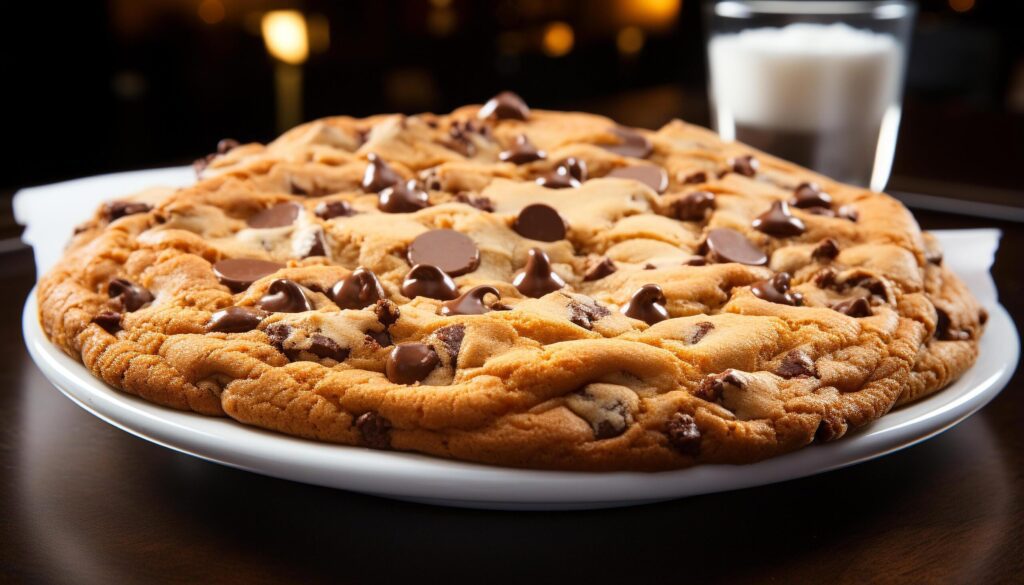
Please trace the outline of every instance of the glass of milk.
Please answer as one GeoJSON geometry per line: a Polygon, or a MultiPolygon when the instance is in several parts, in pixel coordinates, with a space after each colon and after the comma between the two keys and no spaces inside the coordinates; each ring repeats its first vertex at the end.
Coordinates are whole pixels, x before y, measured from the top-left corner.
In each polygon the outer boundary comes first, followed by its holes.
{"type": "Polygon", "coordinates": [[[715,128],[726,140],[737,140],[845,182],[882,190],[889,178],[899,125],[904,71],[916,6],[909,1],[730,1],[707,3],[709,86],[715,128]]]}

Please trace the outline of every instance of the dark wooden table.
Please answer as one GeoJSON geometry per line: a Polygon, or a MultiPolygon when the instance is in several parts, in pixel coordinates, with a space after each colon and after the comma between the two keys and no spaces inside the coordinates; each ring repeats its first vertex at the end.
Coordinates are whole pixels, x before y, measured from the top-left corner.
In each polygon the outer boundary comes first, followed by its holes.
{"type": "MultiPolygon", "coordinates": [[[[20,311],[35,276],[29,251],[0,255],[0,372],[4,385],[0,405],[0,581],[35,583],[290,582],[303,583],[449,582],[500,583],[605,582],[624,583],[711,582],[840,583],[1020,583],[1024,572],[1024,429],[1024,382],[1020,375],[984,410],[939,437],[879,460],[801,480],[635,508],[565,513],[510,513],[449,509],[404,503],[269,478],[212,464],[146,442],[108,425],[79,408],[49,385],[28,357],[21,338],[20,311]]],[[[1003,301],[1019,324],[1024,312],[1020,250],[1024,249],[1024,225],[994,223],[1006,232],[995,270],[1003,301]]],[[[926,227],[976,227],[992,223],[932,214],[918,214],[926,227]]]]}

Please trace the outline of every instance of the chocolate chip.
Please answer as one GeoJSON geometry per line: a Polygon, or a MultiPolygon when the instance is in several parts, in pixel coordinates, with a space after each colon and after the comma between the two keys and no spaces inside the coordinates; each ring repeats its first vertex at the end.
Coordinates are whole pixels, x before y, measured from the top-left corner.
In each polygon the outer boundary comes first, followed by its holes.
{"type": "Polygon", "coordinates": [[[823,192],[817,184],[812,182],[805,182],[798,185],[794,192],[793,206],[804,209],[809,208],[830,208],[832,204],[832,197],[827,193],[823,192]]]}
{"type": "Polygon", "coordinates": [[[621,308],[621,312],[626,316],[643,321],[651,325],[670,318],[665,305],[666,299],[661,287],[655,284],[646,284],[634,292],[630,300],[621,308]]]}
{"type": "Polygon", "coordinates": [[[239,141],[231,138],[225,138],[218,141],[216,148],[216,152],[219,154],[226,154],[232,150],[240,145],[239,141]]]}
{"type": "Polygon", "coordinates": [[[691,345],[700,342],[714,327],[713,323],[709,322],[698,322],[695,327],[689,338],[689,342],[691,345]]]}
{"type": "Polygon", "coordinates": [[[477,114],[478,118],[483,119],[493,118],[497,120],[512,119],[525,121],[529,118],[530,110],[522,98],[513,92],[507,91],[503,91],[490,99],[481,107],[477,114]]]}
{"type": "Polygon", "coordinates": [[[715,209],[715,194],[705,191],[697,191],[689,194],[685,197],[674,202],[672,207],[673,215],[678,219],[684,221],[703,221],[708,214],[715,209]]]}
{"type": "Polygon", "coordinates": [[[375,303],[373,310],[378,321],[386,328],[394,324],[399,318],[401,314],[398,306],[390,300],[380,300],[375,303]]]}
{"type": "Polygon", "coordinates": [[[836,284],[837,272],[832,268],[826,268],[816,273],[814,277],[814,283],[820,288],[833,288],[836,284]]]}
{"type": "Polygon", "coordinates": [[[580,187],[580,182],[569,174],[563,167],[559,168],[536,179],[536,183],[541,186],[546,188],[553,189],[576,188],[580,187]]]}
{"type": "Polygon", "coordinates": [[[783,201],[776,201],[771,204],[770,209],[752,221],[752,227],[766,234],[777,237],[788,237],[801,235],[806,229],[804,222],[799,218],[793,216],[787,203],[783,201]]]}
{"type": "Polygon", "coordinates": [[[268,294],[262,296],[258,303],[259,307],[267,311],[276,312],[294,313],[314,310],[313,305],[304,288],[296,282],[288,279],[277,279],[271,283],[268,289],[268,294]]]}
{"type": "Polygon", "coordinates": [[[839,255],[839,247],[837,241],[831,238],[827,238],[819,243],[817,247],[812,252],[811,256],[813,260],[827,262],[833,260],[839,255]]]}
{"type": "Polygon", "coordinates": [[[385,292],[378,278],[372,271],[360,266],[345,278],[332,286],[329,296],[341,309],[362,309],[373,304],[382,299],[386,298],[385,292]]]}
{"type": "Polygon", "coordinates": [[[277,228],[292,225],[298,217],[303,207],[295,203],[287,202],[277,204],[269,208],[263,210],[250,217],[247,221],[248,226],[252,228],[277,228]]]}
{"type": "Polygon", "coordinates": [[[711,374],[705,377],[693,394],[697,397],[709,401],[716,401],[720,399],[726,387],[730,387],[736,389],[745,389],[747,384],[745,379],[738,371],[729,369],[719,374],[711,374]]]}
{"type": "Polygon", "coordinates": [[[311,342],[308,351],[320,358],[328,358],[340,362],[344,361],[350,353],[350,349],[339,346],[337,342],[330,338],[321,334],[314,334],[311,338],[311,342]]]}
{"type": "Polygon", "coordinates": [[[803,350],[792,350],[784,357],[775,373],[785,379],[790,379],[798,377],[818,377],[814,362],[803,350]]]}
{"type": "Polygon", "coordinates": [[[524,207],[519,213],[513,225],[513,229],[520,235],[526,238],[546,242],[555,242],[565,238],[567,229],[565,221],[555,209],[543,203],[536,203],[524,207]]]}
{"type": "Polygon", "coordinates": [[[99,313],[93,318],[91,322],[96,324],[113,336],[115,334],[122,329],[121,322],[122,314],[114,311],[104,311],[99,313]]]}
{"type": "Polygon", "coordinates": [[[355,421],[355,425],[361,436],[362,442],[365,446],[376,449],[389,449],[391,442],[390,435],[391,423],[384,417],[374,412],[368,412],[359,416],[355,421]]]}
{"type": "Polygon", "coordinates": [[[815,432],[814,440],[819,443],[832,441],[842,436],[843,432],[843,426],[842,421],[830,419],[822,419],[819,424],[815,432]]]}
{"type": "Polygon", "coordinates": [[[113,299],[118,308],[126,312],[132,312],[140,308],[155,299],[149,290],[124,278],[114,278],[108,284],[108,296],[113,299]]]}
{"type": "Polygon", "coordinates": [[[941,308],[935,306],[937,317],[936,322],[935,337],[943,341],[961,341],[968,340],[970,337],[969,332],[953,329],[951,319],[948,312],[941,308]]]}
{"type": "Polygon", "coordinates": [[[457,276],[474,271],[478,267],[480,260],[479,250],[471,238],[459,232],[449,229],[436,229],[421,234],[415,238],[409,246],[407,256],[410,264],[427,264],[435,266],[452,276],[457,276]]]}
{"type": "Polygon", "coordinates": [[[859,297],[850,299],[832,305],[832,309],[851,317],[858,318],[871,316],[873,314],[869,303],[866,298],[859,297]]]}
{"type": "Polygon", "coordinates": [[[657,268],[657,266],[651,263],[646,263],[643,268],[645,270],[653,270],[657,268]]]}
{"type": "Polygon", "coordinates": [[[476,152],[476,146],[468,137],[461,127],[454,125],[449,130],[449,138],[442,143],[445,147],[458,153],[467,158],[474,156],[476,152]]]}
{"type": "Polygon", "coordinates": [[[465,334],[465,325],[461,324],[456,324],[445,326],[435,330],[434,335],[443,345],[449,357],[449,364],[453,369],[457,367],[458,361],[458,357],[465,334]]]}
{"type": "Polygon", "coordinates": [[[464,315],[478,315],[483,314],[491,310],[484,302],[485,296],[489,294],[495,296],[496,300],[500,300],[501,296],[497,288],[487,285],[482,285],[473,288],[467,291],[455,299],[443,303],[440,312],[441,316],[464,315]]]}
{"type": "Polygon", "coordinates": [[[856,223],[859,219],[859,213],[856,209],[850,205],[843,205],[838,209],[837,213],[837,217],[856,223]]]}
{"type": "Polygon", "coordinates": [[[708,232],[706,242],[711,260],[720,263],[734,262],[749,265],[763,265],[767,263],[768,259],[765,253],[741,233],[731,228],[715,228],[708,232]]]}
{"type": "Polygon", "coordinates": [[[403,177],[399,174],[382,159],[374,153],[367,154],[368,164],[366,168],[361,182],[361,186],[364,191],[370,193],[378,193],[384,189],[403,182],[403,177]]]}
{"type": "Polygon", "coordinates": [[[494,207],[493,203],[489,198],[481,196],[473,196],[467,193],[464,192],[456,194],[455,199],[460,202],[471,206],[482,211],[489,212],[494,212],[494,207]]]}
{"type": "Polygon", "coordinates": [[[649,187],[654,191],[660,194],[667,190],[668,186],[668,174],[662,167],[654,165],[644,164],[642,165],[635,165],[617,168],[610,172],[607,177],[631,179],[642,183],[649,187]]]}
{"type": "Polygon", "coordinates": [[[148,212],[153,208],[149,205],[141,202],[117,201],[104,203],[103,212],[108,222],[112,222],[125,216],[148,212]]]}
{"type": "Polygon", "coordinates": [[[314,212],[319,219],[328,220],[339,217],[346,217],[351,216],[355,213],[349,202],[341,200],[337,201],[327,201],[319,203],[316,207],[314,212]]]}
{"type": "Polygon", "coordinates": [[[928,263],[938,266],[942,264],[943,260],[943,254],[941,250],[933,250],[925,252],[925,258],[928,263]]]}
{"type": "Polygon", "coordinates": [[[387,329],[379,332],[373,331],[366,331],[366,341],[374,344],[379,347],[387,347],[392,345],[393,341],[387,329]]]}
{"type": "Polygon", "coordinates": [[[250,331],[257,328],[262,321],[268,314],[264,311],[255,307],[241,306],[233,306],[213,313],[206,327],[206,331],[213,332],[238,333],[250,331]]]}
{"type": "Polygon", "coordinates": [[[213,264],[213,272],[221,283],[227,286],[234,292],[240,292],[246,289],[254,282],[264,277],[283,269],[285,265],[275,262],[252,259],[225,259],[213,264]]]}
{"type": "Polygon", "coordinates": [[[581,183],[586,181],[588,177],[588,169],[585,160],[574,157],[567,157],[558,163],[557,168],[560,169],[564,169],[566,174],[581,183]]]}
{"type": "Polygon", "coordinates": [[[327,257],[327,253],[326,249],[327,245],[323,232],[318,228],[313,234],[312,241],[308,251],[301,258],[307,258],[319,256],[327,257]]]}
{"type": "Polygon", "coordinates": [[[592,281],[604,278],[617,271],[617,267],[611,259],[607,257],[603,257],[600,261],[596,263],[588,269],[583,278],[584,281],[592,281]]]}
{"type": "Polygon", "coordinates": [[[570,298],[567,308],[569,312],[569,320],[574,324],[588,330],[592,330],[594,323],[604,317],[611,315],[611,311],[607,308],[597,303],[589,304],[570,298]]]}
{"type": "Polygon", "coordinates": [[[293,330],[291,326],[285,323],[279,322],[268,325],[264,331],[268,338],[268,341],[271,345],[291,359],[295,359],[297,353],[284,349],[284,343],[291,334],[293,330]]]}
{"type": "Polygon", "coordinates": [[[980,325],[984,326],[987,322],[989,318],[988,312],[984,308],[980,308],[978,314],[978,320],[980,325]]]}
{"type": "Polygon", "coordinates": [[[733,172],[749,177],[755,176],[759,168],[759,161],[751,155],[744,155],[730,159],[729,164],[733,172]]]}
{"type": "Polygon", "coordinates": [[[547,155],[544,151],[539,150],[530,142],[525,134],[521,134],[516,137],[514,145],[509,149],[499,153],[499,159],[504,162],[510,162],[517,165],[521,165],[539,160],[545,159],[547,155]]]}
{"type": "Polygon", "coordinates": [[[378,209],[387,213],[412,213],[430,206],[428,194],[416,186],[415,182],[411,181],[407,183],[399,182],[380,191],[378,199],[378,209]]]}
{"type": "Polygon", "coordinates": [[[544,251],[538,248],[533,248],[528,252],[529,257],[523,271],[516,274],[512,282],[519,292],[528,297],[539,298],[549,293],[565,287],[565,281],[552,269],[550,259],[544,251]]]}
{"type": "Polygon", "coordinates": [[[702,171],[698,171],[690,174],[684,177],[680,182],[683,184],[698,184],[706,182],[708,181],[707,173],[702,171]]]}
{"type": "Polygon", "coordinates": [[[404,278],[401,288],[402,294],[409,298],[420,296],[437,299],[442,301],[454,299],[458,296],[457,287],[451,277],[438,267],[425,264],[418,264],[413,266],[404,278]]]}
{"type": "Polygon", "coordinates": [[[405,343],[396,346],[389,354],[385,366],[386,377],[392,382],[398,384],[411,384],[421,381],[427,377],[441,361],[432,346],[421,343],[405,343]]]}
{"type": "Polygon", "coordinates": [[[693,457],[697,457],[700,451],[701,437],[701,433],[692,415],[677,412],[672,415],[667,423],[665,432],[670,444],[678,451],[683,454],[693,457]]]}
{"type": "Polygon", "coordinates": [[[648,157],[654,151],[651,142],[642,134],[634,129],[622,126],[617,126],[609,130],[620,140],[618,144],[605,144],[599,145],[604,149],[624,157],[631,157],[643,159],[648,157]]]}
{"type": "Polygon", "coordinates": [[[688,266],[703,266],[707,265],[707,259],[702,256],[693,256],[686,261],[683,265],[688,266]]]}
{"type": "Polygon", "coordinates": [[[775,303],[792,306],[797,306],[801,305],[803,299],[800,293],[790,293],[790,275],[785,272],[780,272],[771,278],[753,283],[751,286],[751,290],[755,296],[764,300],[775,303]]]}

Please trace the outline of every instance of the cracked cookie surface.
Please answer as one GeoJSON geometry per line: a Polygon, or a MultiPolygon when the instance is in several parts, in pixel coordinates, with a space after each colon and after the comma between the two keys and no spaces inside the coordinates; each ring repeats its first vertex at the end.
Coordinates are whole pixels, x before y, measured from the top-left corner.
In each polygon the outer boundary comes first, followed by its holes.
{"type": "Polygon", "coordinates": [[[318,440],[519,467],[592,470],[662,470],[708,462],[747,463],[841,436],[954,380],[975,361],[986,313],[942,261],[941,250],[901,204],[884,194],[844,185],[678,120],[654,131],[622,127],[599,115],[531,110],[516,95],[505,93],[484,104],[437,115],[326,118],[295,128],[268,145],[227,142],[199,163],[197,184],[172,192],[156,190],[104,205],[74,236],[64,258],[39,284],[40,317],[49,338],[112,386],[155,402],[318,440]]]}

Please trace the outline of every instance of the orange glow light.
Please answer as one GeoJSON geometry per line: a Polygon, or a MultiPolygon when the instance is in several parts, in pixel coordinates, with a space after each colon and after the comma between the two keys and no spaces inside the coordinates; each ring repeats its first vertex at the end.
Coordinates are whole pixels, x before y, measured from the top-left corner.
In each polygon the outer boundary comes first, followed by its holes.
{"type": "Polygon", "coordinates": [[[291,10],[268,11],[261,20],[261,29],[265,44],[269,53],[278,60],[288,64],[297,65],[306,61],[309,53],[309,43],[307,25],[305,18],[300,12],[291,10]]]}
{"type": "Polygon", "coordinates": [[[957,12],[963,13],[967,12],[973,8],[975,4],[975,0],[949,0],[949,4],[950,8],[957,12]]]}
{"type": "Polygon", "coordinates": [[[682,0],[618,0],[619,12],[626,23],[655,28],[661,28],[671,25],[675,20],[680,10],[682,0]]]}
{"type": "Polygon", "coordinates": [[[197,9],[199,18],[205,23],[212,25],[221,22],[225,17],[226,12],[223,3],[219,0],[202,0],[197,9]]]}
{"type": "Polygon", "coordinates": [[[632,26],[623,28],[619,31],[616,37],[616,42],[619,52],[625,55],[633,55],[641,51],[645,42],[645,35],[638,27],[632,26]]]}
{"type": "Polygon", "coordinates": [[[543,34],[542,45],[544,53],[551,57],[560,57],[569,53],[572,49],[574,45],[574,33],[572,27],[564,22],[551,22],[545,29],[543,34]]]}

